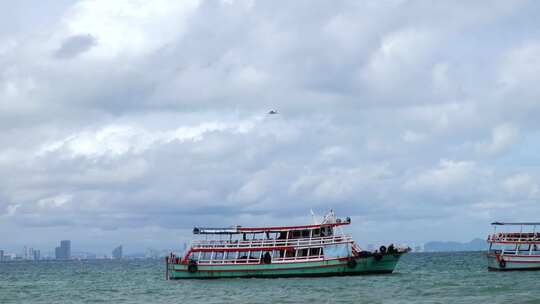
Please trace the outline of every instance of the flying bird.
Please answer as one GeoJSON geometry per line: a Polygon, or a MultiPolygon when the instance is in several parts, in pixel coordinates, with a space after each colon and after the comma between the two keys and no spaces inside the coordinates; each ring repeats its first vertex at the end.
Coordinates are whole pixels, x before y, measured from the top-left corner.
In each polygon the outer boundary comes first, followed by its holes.
{"type": "Polygon", "coordinates": [[[271,115],[277,114],[279,113],[275,110],[271,110],[267,113],[271,115]]]}

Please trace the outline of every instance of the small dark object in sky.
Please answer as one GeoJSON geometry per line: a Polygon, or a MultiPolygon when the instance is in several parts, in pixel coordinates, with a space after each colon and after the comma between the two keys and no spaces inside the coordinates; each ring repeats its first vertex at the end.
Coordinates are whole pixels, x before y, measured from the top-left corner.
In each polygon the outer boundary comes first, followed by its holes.
{"type": "Polygon", "coordinates": [[[268,113],[268,114],[273,115],[273,114],[277,114],[279,113],[275,110],[270,110],[268,113]]]}

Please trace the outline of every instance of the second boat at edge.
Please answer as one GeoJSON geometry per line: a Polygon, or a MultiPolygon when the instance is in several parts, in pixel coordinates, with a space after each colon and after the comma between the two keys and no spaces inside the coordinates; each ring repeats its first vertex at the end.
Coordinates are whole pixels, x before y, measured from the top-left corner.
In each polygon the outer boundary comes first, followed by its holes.
{"type": "Polygon", "coordinates": [[[493,234],[489,235],[487,241],[489,244],[489,249],[487,255],[488,269],[492,271],[529,270],[540,270],[540,233],[536,231],[536,227],[540,225],[540,223],[532,222],[492,222],[494,229],[493,234]],[[497,232],[497,227],[506,230],[497,232]]]}

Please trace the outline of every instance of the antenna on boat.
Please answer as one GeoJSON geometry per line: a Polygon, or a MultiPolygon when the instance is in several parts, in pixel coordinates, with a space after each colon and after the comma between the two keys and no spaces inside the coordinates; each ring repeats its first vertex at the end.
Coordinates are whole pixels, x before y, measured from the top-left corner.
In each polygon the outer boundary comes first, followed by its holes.
{"type": "Polygon", "coordinates": [[[316,218],[316,216],[313,210],[311,208],[310,211],[312,218],[313,224],[317,225],[318,223],[319,225],[319,222],[316,218]]]}
{"type": "Polygon", "coordinates": [[[332,208],[331,210],[330,208],[330,212],[329,212],[325,215],[323,219],[322,224],[335,223],[336,223],[336,219],[335,215],[332,208]]]}

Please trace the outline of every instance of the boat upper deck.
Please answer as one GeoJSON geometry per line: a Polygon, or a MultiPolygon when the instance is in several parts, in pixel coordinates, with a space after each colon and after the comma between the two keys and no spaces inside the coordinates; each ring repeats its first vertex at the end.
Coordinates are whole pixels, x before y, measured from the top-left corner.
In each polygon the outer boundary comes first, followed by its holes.
{"type": "Polygon", "coordinates": [[[255,249],[263,249],[261,248],[272,250],[272,248],[286,247],[303,248],[308,248],[316,246],[323,246],[335,244],[352,243],[354,242],[351,236],[343,234],[344,235],[336,235],[321,237],[312,237],[292,239],[263,239],[241,240],[206,240],[194,241],[192,244],[192,251],[203,251],[207,250],[218,251],[231,251],[255,249]]]}
{"type": "Polygon", "coordinates": [[[522,233],[518,232],[516,233],[496,233],[489,235],[487,240],[489,243],[512,244],[540,244],[540,233],[522,233]]]}
{"type": "Polygon", "coordinates": [[[540,223],[536,222],[493,222],[492,224],[494,227],[494,233],[488,236],[487,242],[494,244],[540,244],[540,233],[536,231],[536,226],[540,226],[540,223]],[[497,227],[507,227],[508,225],[507,231],[503,231],[496,233],[497,227]],[[509,230],[515,230],[513,231],[508,231],[509,230]]]}

